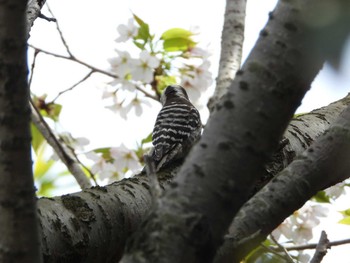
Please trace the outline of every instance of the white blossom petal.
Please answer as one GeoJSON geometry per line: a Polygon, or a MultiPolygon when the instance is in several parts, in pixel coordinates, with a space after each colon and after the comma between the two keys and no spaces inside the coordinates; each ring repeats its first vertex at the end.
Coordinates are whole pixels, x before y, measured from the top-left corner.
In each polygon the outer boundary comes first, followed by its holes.
{"type": "Polygon", "coordinates": [[[117,28],[117,30],[120,36],[114,41],[118,42],[125,42],[131,38],[135,37],[138,33],[138,29],[135,25],[133,17],[132,19],[131,17],[128,21],[127,25],[119,25],[117,28]]]}

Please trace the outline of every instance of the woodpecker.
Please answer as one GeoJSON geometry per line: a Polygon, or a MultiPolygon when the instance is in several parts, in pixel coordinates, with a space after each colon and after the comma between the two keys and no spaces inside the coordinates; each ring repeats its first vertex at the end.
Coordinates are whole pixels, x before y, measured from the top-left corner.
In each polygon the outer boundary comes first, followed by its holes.
{"type": "Polygon", "coordinates": [[[161,96],[160,100],[163,106],[157,117],[152,135],[152,142],[154,147],[150,153],[151,157],[154,162],[156,170],[157,171],[177,160],[184,159],[193,145],[197,142],[201,135],[202,125],[199,112],[192,104],[189,100],[187,93],[184,88],[179,85],[170,85],[165,90],[161,96]]]}

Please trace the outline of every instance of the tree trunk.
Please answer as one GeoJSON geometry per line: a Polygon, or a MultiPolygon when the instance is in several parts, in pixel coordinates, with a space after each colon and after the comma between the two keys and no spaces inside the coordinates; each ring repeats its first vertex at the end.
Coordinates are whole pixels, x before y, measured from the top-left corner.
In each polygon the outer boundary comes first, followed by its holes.
{"type": "Polygon", "coordinates": [[[31,148],[31,139],[29,126],[30,120],[30,111],[28,102],[29,94],[27,83],[26,44],[26,0],[5,0],[0,2],[0,216],[0,262],[41,262],[41,254],[39,248],[35,193],[32,171],[31,148]]]}
{"type": "MultiPolygon", "coordinates": [[[[166,192],[156,208],[129,244],[122,262],[211,262],[232,219],[247,199],[255,180],[263,173],[264,165],[276,148],[285,128],[326,58],[315,46],[314,35],[322,31],[322,27],[312,28],[307,20],[310,14],[302,12],[311,3],[299,0],[297,1],[280,1],[272,14],[266,27],[262,30],[259,40],[241,70],[237,74],[227,93],[223,96],[209,120],[201,139],[189,155],[175,180],[174,186],[166,192]]],[[[335,1],[346,9],[348,4],[343,1],[335,1]]],[[[320,4],[316,1],[311,1],[315,7],[320,4]]],[[[342,30],[343,35],[348,33],[342,30]]]]}

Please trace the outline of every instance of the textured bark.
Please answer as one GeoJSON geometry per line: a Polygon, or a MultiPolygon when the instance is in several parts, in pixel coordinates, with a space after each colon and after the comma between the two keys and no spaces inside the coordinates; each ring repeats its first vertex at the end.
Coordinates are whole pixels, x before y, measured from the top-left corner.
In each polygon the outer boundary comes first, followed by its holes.
{"type": "MultiPolygon", "coordinates": [[[[151,189],[152,185],[148,177],[144,175],[140,175],[129,179],[125,179],[105,187],[94,187],[75,194],[65,195],[61,197],[49,198],[41,198],[38,202],[38,212],[40,220],[40,225],[44,262],[117,262],[122,256],[127,238],[139,227],[142,221],[147,215],[152,205],[151,189]]],[[[164,171],[158,175],[160,184],[162,188],[166,187],[170,179],[172,179],[177,170],[175,169],[171,171],[164,171]]]]}
{"type": "Polygon", "coordinates": [[[300,154],[309,147],[312,142],[319,136],[323,134],[330,124],[334,122],[339,115],[350,103],[350,95],[347,95],[346,97],[330,104],[330,105],[314,110],[306,114],[300,115],[292,119],[280,143],[279,149],[273,154],[271,162],[268,163],[264,172],[254,187],[253,194],[259,190],[279,172],[288,166],[296,156],[300,154]]]}
{"type": "Polygon", "coordinates": [[[164,195],[159,204],[130,244],[122,262],[211,262],[226,230],[231,220],[246,200],[254,181],[263,173],[265,163],[275,149],[291,117],[322,65],[324,58],[317,53],[310,38],[315,31],[304,23],[307,17],[301,13],[306,4],[304,1],[280,1],[242,69],[237,74],[227,93],[222,97],[209,120],[201,139],[189,155],[170,189],[164,195]]]}
{"type": "Polygon", "coordinates": [[[240,68],[242,56],[242,50],[244,38],[245,17],[246,5],[246,0],[226,0],[226,7],[224,19],[224,24],[222,32],[221,52],[218,75],[216,81],[216,86],[214,94],[208,103],[208,107],[212,110],[215,105],[226,91],[234,78],[236,73],[240,68]]]}
{"type": "Polygon", "coordinates": [[[37,216],[35,212],[35,192],[32,171],[31,149],[30,147],[31,139],[29,126],[30,120],[30,111],[28,103],[29,95],[27,84],[26,43],[26,27],[25,14],[27,1],[23,0],[5,0],[0,2],[0,234],[0,262],[41,262],[41,254],[39,248],[39,241],[37,223],[37,216]]]}
{"type": "Polygon", "coordinates": [[[29,33],[34,23],[34,22],[40,14],[41,13],[41,9],[45,3],[47,1],[45,0],[28,0],[27,7],[27,28],[26,26],[27,34],[28,39],[29,37],[29,33]]]}
{"type": "Polygon", "coordinates": [[[239,262],[241,258],[255,247],[261,242],[287,217],[302,206],[307,201],[319,191],[349,178],[350,163],[347,158],[350,154],[350,142],[349,138],[350,130],[350,106],[339,116],[336,122],[305,151],[299,156],[285,169],[281,173],[245,204],[235,218],[230,228],[232,235],[225,243],[215,262],[221,263],[226,262],[239,262]]]}
{"type": "MultiPolygon", "coordinates": [[[[38,209],[41,228],[42,244],[45,262],[115,262],[122,257],[126,240],[138,227],[145,218],[151,206],[152,195],[150,190],[151,184],[148,178],[144,176],[137,176],[136,178],[126,179],[103,188],[96,188],[63,197],[43,198],[38,201],[38,209]],[[73,212],[64,206],[67,200],[73,200],[77,206],[74,210],[81,210],[92,211],[94,220],[82,220],[73,212]],[[76,222],[78,226],[78,232],[71,222],[76,222]],[[100,246],[95,244],[104,244],[100,246]]],[[[298,117],[297,123],[305,123],[298,131],[305,137],[312,137],[307,133],[312,126],[315,134],[320,134],[328,127],[327,123],[333,121],[350,102],[347,97],[325,107],[298,117]],[[312,118],[317,114],[320,118],[312,118]]],[[[177,171],[173,169],[172,173],[164,172],[158,175],[162,188],[166,187],[177,171]]],[[[289,151],[294,152],[298,151],[300,144],[297,140],[290,140],[289,151]]],[[[279,158],[273,161],[275,167],[283,167],[285,160],[279,158]]],[[[287,130],[294,129],[290,125],[287,130]]]]}

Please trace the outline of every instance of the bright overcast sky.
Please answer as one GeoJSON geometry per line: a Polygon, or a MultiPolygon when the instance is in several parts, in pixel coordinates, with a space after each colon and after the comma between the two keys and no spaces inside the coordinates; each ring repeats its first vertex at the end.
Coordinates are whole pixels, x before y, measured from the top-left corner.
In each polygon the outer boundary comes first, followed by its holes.
{"type": "MultiPolygon", "coordinates": [[[[108,69],[107,59],[113,55],[113,51],[117,46],[114,41],[117,37],[116,26],[127,22],[133,12],[149,24],[152,32],[159,35],[164,31],[173,27],[181,27],[187,29],[198,28],[200,43],[202,47],[209,47],[212,53],[212,74],[216,77],[220,51],[220,44],[225,0],[210,1],[196,0],[179,0],[175,1],[157,0],[135,0],[131,1],[103,0],[66,0],[54,1],[50,0],[49,4],[59,23],[73,54],[80,59],[103,69],[108,69]]],[[[76,137],[85,137],[90,139],[92,148],[111,146],[119,146],[121,142],[132,147],[152,130],[159,106],[147,108],[141,119],[132,117],[126,122],[110,111],[104,108],[105,104],[101,102],[101,97],[104,78],[96,76],[73,91],[62,96],[58,103],[62,103],[64,107],[61,118],[62,129],[70,132],[76,137]]],[[[32,90],[36,95],[49,94],[50,98],[54,98],[58,92],[69,87],[81,79],[88,71],[81,66],[41,55],[38,59],[33,81],[32,90]]],[[[349,91],[350,75],[349,71],[350,65],[347,65],[348,72],[336,73],[327,67],[314,83],[313,88],[305,99],[299,112],[305,112],[325,105],[346,95],[349,91]]],[[[277,0],[248,0],[248,4],[244,48],[244,59],[254,44],[262,27],[266,23],[269,11],[273,10],[277,0]]],[[[53,23],[37,19],[31,33],[30,43],[38,47],[57,53],[63,53],[64,49],[61,43],[53,23]]],[[[343,227],[338,232],[342,232],[345,236],[338,236],[334,239],[343,238],[350,235],[349,227],[343,227]]],[[[44,8],[43,14],[50,16],[44,8]]],[[[201,115],[205,116],[207,111],[203,110],[201,115]]],[[[336,249],[332,247],[332,255],[336,249]]],[[[342,250],[347,249],[344,245],[342,250]]],[[[324,262],[335,262],[325,260],[324,262]]]]}

